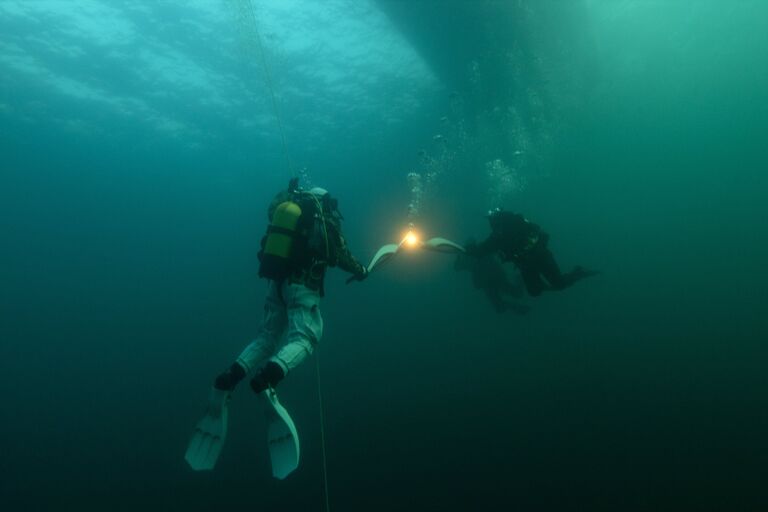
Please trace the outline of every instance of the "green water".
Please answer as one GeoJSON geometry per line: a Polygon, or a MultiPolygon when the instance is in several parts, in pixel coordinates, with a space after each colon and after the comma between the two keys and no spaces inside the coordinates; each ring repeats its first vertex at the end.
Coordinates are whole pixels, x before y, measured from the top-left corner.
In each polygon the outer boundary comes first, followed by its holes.
{"type": "Polygon", "coordinates": [[[0,496],[2,510],[324,510],[314,361],[297,369],[279,388],[302,436],[302,466],[284,483],[271,480],[262,413],[246,385],[233,397],[228,442],[214,472],[193,473],[182,458],[212,380],[256,334],[266,289],[255,260],[271,197],[298,168],[338,197],[350,246],[361,261],[400,235],[407,221],[407,172],[420,172],[426,185],[417,225],[426,233],[460,241],[489,234],[483,213],[494,204],[524,213],[551,234],[551,248],[564,269],[580,263],[603,273],[565,291],[530,300],[527,316],[498,315],[447,256],[407,255],[362,283],[346,286],[341,271],[331,272],[322,308],[326,326],[320,347],[331,510],[347,510],[635,510],[766,510],[768,287],[768,208],[765,201],[768,116],[768,3],[757,1],[389,2],[253,2],[294,169],[287,170],[264,72],[243,19],[231,14],[237,2],[87,3],[0,1],[0,383],[4,392],[0,496]]]}

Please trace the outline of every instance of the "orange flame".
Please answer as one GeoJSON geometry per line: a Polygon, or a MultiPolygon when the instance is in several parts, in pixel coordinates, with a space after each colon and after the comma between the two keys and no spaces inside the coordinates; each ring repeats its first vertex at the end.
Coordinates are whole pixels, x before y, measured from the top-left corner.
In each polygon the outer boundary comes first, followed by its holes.
{"type": "Polygon", "coordinates": [[[400,245],[404,245],[409,248],[414,248],[418,246],[420,241],[418,236],[413,230],[409,230],[405,235],[400,245]]]}

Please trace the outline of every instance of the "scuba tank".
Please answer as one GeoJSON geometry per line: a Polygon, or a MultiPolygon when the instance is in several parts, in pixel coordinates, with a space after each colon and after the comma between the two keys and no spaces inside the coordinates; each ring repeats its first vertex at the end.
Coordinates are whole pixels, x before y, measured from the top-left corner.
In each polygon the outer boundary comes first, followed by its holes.
{"type": "Polygon", "coordinates": [[[294,200],[298,183],[296,179],[292,179],[289,184],[287,198],[276,206],[270,214],[270,224],[267,229],[267,233],[262,240],[262,250],[259,255],[260,263],[259,276],[277,280],[282,280],[289,276],[293,270],[296,250],[300,235],[300,221],[303,212],[298,203],[294,200]]]}
{"type": "Polygon", "coordinates": [[[323,206],[312,194],[298,190],[298,179],[292,179],[289,184],[287,197],[274,208],[266,234],[262,241],[262,250],[259,255],[261,263],[258,276],[279,281],[283,280],[298,271],[310,266],[316,258],[327,259],[328,245],[323,206]]]}

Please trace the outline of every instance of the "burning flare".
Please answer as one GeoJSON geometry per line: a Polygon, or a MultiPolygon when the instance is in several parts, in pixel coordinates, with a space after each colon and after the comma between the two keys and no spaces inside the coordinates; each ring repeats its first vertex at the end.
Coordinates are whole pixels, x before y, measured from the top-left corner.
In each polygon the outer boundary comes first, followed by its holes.
{"type": "Polygon", "coordinates": [[[400,245],[403,245],[409,248],[415,248],[419,246],[420,242],[419,236],[412,230],[409,230],[405,235],[400,245]]]}

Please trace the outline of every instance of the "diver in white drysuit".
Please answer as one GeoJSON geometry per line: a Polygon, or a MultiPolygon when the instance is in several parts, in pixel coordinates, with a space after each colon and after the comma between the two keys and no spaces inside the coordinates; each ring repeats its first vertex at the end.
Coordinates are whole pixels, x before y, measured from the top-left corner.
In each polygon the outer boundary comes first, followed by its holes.
{"type": "Polygon", "coordinates": [[[351,254],[341,233],[341,217],[336,202],[324,188],[314,188],[308,191],[298,190],[296,180],[292,180],[288,190],[278,194],[270,205],[268,213],[270,224],[259,254],[261,264],[259,275],[269,280],[264,319],[255,339],[246,347],[229,369],[216,378],[214,386],[219,391],[232,391],[245,376],[256,371],[250,385],[256,394],[274,386],[311,354],[322,337],[323,321],[319,307],[321,298],[324,294],[323,282],[326,268],[336,266],[354,275],[351,280],[364,280],[368,271],[351,254]],[[284,335],[286,344],[279,346],[284,335]]]}

